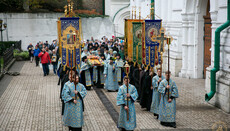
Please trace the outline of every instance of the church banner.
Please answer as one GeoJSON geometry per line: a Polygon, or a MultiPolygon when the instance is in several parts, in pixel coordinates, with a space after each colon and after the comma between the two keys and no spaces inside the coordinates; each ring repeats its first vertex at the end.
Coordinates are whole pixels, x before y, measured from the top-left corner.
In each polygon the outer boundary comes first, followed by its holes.
{"type": "Polygon", "coordinates": [[[139,62],[137,63],[141,64],[141,61],[142,57],[141,59],[142,55],[141,57],[142,43],[142,23],[140,22],[133,22],[133,62],[139,62]]]}
{"type": "Polygon", "coordinates": [[[70,68],[74,68],[74,66],[78,66],[74,64],[76,60],[76,64],[80,64],[80,58],[81,40],[81,29],[80,31],[81,26],[80,19],[76,17],[61,17],[58,23],[59,24],[58,27],[59,27],[58,32],[60,38],[59,39],[59,44],[61,45],[62,53],[61,52],[62,64],[63,66],[67,66],[70,68]]]}
{"type": "Polygon", "coordinates": [[[125,19],[125,39],[126,43],[125,44],[127,45],[125,45],[127,48],[127,54],[130,59],[133,60],[133,22],[144,22],[143,20],[135,19],[125,19]]]}
{"type": "Polygon", "coordinates": [[[153,40],[152,38],[155,36],[158,36],[160,32],[161,26],[161,20],[145,20],[145,49],[146,61],[146,65],[150,65],[152,67],[154,66],[155,60],[155,47],[153,46],[159,46],[159,43],[158,42],[153,40]]]}
{"type": "Polygon", "coordinates": [[[146,55],[145,50],[145,24],[143,21],[142,26],[142,53],[141,51],[142,55],[142,64],[145,64],[146,63],[145,59],[146,59],[145,53],[146,55]]]}

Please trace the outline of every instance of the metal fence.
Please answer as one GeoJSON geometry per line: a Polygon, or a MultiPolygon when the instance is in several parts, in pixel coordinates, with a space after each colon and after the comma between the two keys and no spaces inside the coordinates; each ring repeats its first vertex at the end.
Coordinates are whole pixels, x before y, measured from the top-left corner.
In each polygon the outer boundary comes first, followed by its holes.
{"type": "Polygon", "coordinates": [[[15,44],[11,45],[15,48],[13,49],[17,49],[21,51],[21,39],[20,41],[16,41],[15,44]]]}
{"type": "Polygon", "coordinates": [[[14,56],[13,52],[14,48],[12,45],[11,47],[7,49],[3,52],[3,57],[2,55],[3,59],[4,65],[3,63],[4,67],[4,68],[9,64],[14,57],[14,56]]]}
{"type": "Polygon", "coordinates": [[[13,60],[14,56],[14,49],[17,49],[21,51],[21,40],[19,41],[17,41],[4,51],[0,57],[0,73],[3,73],[3,71],[9,63],[13,60]]]}
{"type": "Polygon", "coordinates": [[[4,70],[7,65],[13,60],[14,56],[14,48],[12,45],[11,47],[7,49],[3,52],[2,56],[0,56],[0,73],[3,73],[4,70]]]}

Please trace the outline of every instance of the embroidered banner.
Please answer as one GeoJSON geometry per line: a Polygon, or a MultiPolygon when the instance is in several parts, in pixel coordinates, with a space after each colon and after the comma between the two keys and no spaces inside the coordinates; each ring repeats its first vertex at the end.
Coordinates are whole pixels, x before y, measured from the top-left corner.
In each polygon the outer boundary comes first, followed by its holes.
{"type": "MultiPolygon", "coordinates": [[[[57,23],[59,24],[58,27],[59,41],[60,42],[62,46],[61,47],[62,51],[61,55],[62,61],[63,66],[67,66],[71,68],[74,68],[75,66],[80,65],[81,58],[80,56],[81,50],[80,52],[81,46],[81,33],[80,35],[81,24],[80,19],[75,17],[61,17],[59,22],[57,23]],[[75,65],[75,60],[76,62],[77,65],[75,65]]],[[[79,67],[81,66],[77,66],[79,67]]]]}
{"type": "Polygon", "coordinates": [[[152,38],[154,36],[158,36],[159,33],[161,28],[161,20],[145,20],[145,49],[146,53],[145,51],[146,59],[146,65],[150,65],[152,68],[154,65],[155,60],[155,47],[153,46],[159,46],[159,43],[157,41],[153,41],[152,38]],[[153,53],[154,51],[154,54],[151,53],[153,53]],[[150,47],[151,49],[149,49],[150,47]],[[154,49],[152,49],[153,47],[154,49]]]}
{"type": "MultiPolygon", "coordinates": [[[[125,37],[126,42],[127,46],[126,44],[127,48],[127,54],[130,59],[133,60],[133,50],[134,52],[133,47],[133,22],[144,22],[143,20],[135,19],[125,19],[125,34],[126,32],[125,37]]],[[[135,51],[136,53],[136,50],[135,51]]]]}
{"type": "Polygon", "coordinates": [[[133,62],[134,62],[138,61],[136,62],[141,63],[141,58],[142,60],[141,55],[142,39],[142,23],[140,22],[133,22],[133,62]]]}

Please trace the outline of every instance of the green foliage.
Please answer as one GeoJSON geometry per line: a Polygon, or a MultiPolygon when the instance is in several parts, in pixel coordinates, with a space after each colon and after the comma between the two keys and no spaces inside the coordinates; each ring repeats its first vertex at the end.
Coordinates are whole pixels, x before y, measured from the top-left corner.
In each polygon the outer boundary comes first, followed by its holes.
{"type": "MultiPolygon", "coordinates": [[[[67,3],[67,0],[0,0],[0,12],[31,12],[35,13],[40,12],[60,12],[64,13],[64,7],[67,3]]],[[[73,0],[74,4],[74,10],[79,9],[79,10],[83,10],[87,9],[83,7],[83,0],[73,0]]],[[[76,15],[83,18],[94,17],[109,17],[105,15],[87,14],[78,14],[76,15]]]]}
{"type": "Polygon", "coordinates": [[[0,12],[18,12],[19,10],[19,12],[23,11],[23,0],[1,0],[0,3],[0,12]]]}
{"type": "Polygon", "coordinates": [[[18,60],[28,60],[29,58],[29,52],[27,51],[20,52],[19,50],[14,50],[14,57],[18,60]]]}

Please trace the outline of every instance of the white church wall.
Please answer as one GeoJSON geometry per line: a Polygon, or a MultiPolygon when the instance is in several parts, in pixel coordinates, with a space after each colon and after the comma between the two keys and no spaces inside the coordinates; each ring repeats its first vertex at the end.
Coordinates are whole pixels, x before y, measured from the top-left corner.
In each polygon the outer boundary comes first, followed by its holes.
{"type": "MultiPolygon", "coordinates": [[[[3,36],[4,40],[7,40],[7,33],[8,35],[8,40],[11,41],[15,41],[22,40],[22,50],[26,50],[28,44],[32,42],[34,46],[38,41],[44,41],[45,43],[46,39],[50,44],[52,40],[57,39],[57,24],[56,22],[61,15],[63,15],[63,13],[5,13],[7,14],[0,13],[0,18],[2,18],[4,22],[7,22],[7,31],[3,31],[3,36]]],[[[111,38],[114,33],[111,19],[108,17],[104,18],[82,18],[83,39],[90,39],[92,35],[95,39],[100,39],[101,37],[105,35],[111,38]]]]}
{"type": "Polygon", "coordinates": [[[124,37],[124,19],[126,19],[130,18],[129,12],[130,8],[130,1],[128,0],[108,0],[108,2],[104,1],[106,2],[108,7],[107,7],[106,14],[110,16],[111,21],[113,22],[112,27],[113,25],[114,35],[117,37],[124,37]],[[109,12],[107,12],[108,9],[109,12]]]}
{"type": "MultiPolygon", "coordinates": [[[[156,0],[155,3],[156,15],[160,17],[162,20],[162,25],[166,30],[166,35],[168,35],[172,36],[174,40],[172,42],[170,46],[170,70],[174,76],[178,76],[182,66],[182,48],[181,44],[182,40],[182,25],[181,18],[182,20],[181,14],[182,10],[183,2],[179,1],[167,0],[156,0]],[[167,8],[168,10],[165,9],[167,8]]],[[[168,70],[168,60],[167,45],[165,48],[165,52],[163,55],[163,72],[167,70],[168,70]]],[[[159,19],[157,16],[156,19],[159,19]]]]}
{"type": "MultiPolygon", "coordinates": [[[[221,32],[220,45],[220,71],[217,72],[216,77],[216,93],[213,98],[209,101],[209,103],[220,108],[229,113],[230,113],[230,39],[229,30],[229,26],[228,28],[224,30],[221,32]]],[[[221,0],[219,1],[211,0],[210,7],[211,7],[210,12],[211,12],[212,24],[212,46],[211,50],[212,54],[211,66],[207,68],[206,74],[205,89],[208,94],[210,91],[210,71],[214,66],[214,54],[215,30],[221,25],[226,22],[227,18],[227,0],[221,0]]]]}

